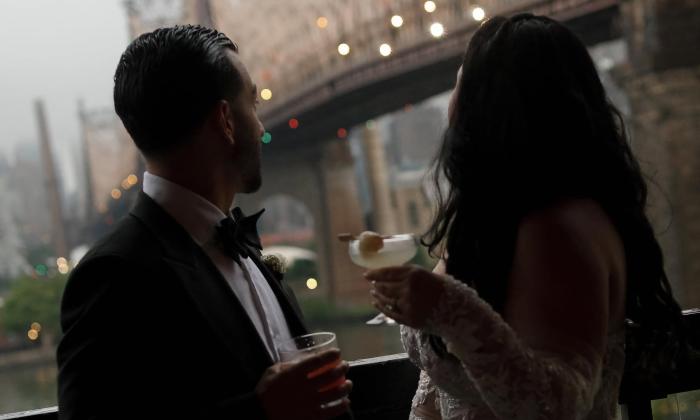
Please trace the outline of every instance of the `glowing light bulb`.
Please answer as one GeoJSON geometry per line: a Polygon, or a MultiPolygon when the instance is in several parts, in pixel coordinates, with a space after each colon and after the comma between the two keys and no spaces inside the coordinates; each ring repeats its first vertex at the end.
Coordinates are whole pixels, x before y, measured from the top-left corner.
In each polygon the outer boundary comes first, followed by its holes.
{"type": "Polygon", "coordinates": [[[400,28],[403,24],[404,23],[403,18],[399,15],[395,15],[391,17],[391,25],[396,28],[400,28]]]}
{"type": "Polygon", "coordinates": [[[339,54],[345,56],[349,54],[350,52],[350,47],[349,45],[345,43],[342,43],[338,45],[338,50],[339,54]]]}
{"type": "Polygon", "coordinates": [[[485,17],[485,12],[483,8],[476,6],[472,11],[472,16],[474,20],[478,21],[482,21],[485,17]]]}
{"type": "Polygon", "coordinates": [[[430,27],[430,32],[433,37],[438,38],[445,34],[444,33],[444,27],[441,23],[435,22],[437,23],[433,23],[430,27]]]}
{"type": "Polygon", "coordinates": [[[308,289],[313,290],[317,288],[318,286],[318,281],[314,278],[310,278],[306,280],[306,285],[308,289]]]}
{"type": "Polygon", "coordinates": [[[384,43],[380,45],[379,50],[380,54],[385,57],[391,55],[392,51],[392,49],[390,45],[386,43],[384,43]]]}
{"type": "Polygon", "coordinates": [[[429,13],[433,13],[436,9],[436,5],[434,1],[429,0],[424,3],[424,10],[429,13]]]}
{"type": "Polygon", "coordinates": [[[116,200],[120,199],[122,195],[121,191],[120,190],[115,188],[111,192],[111,197],[116,200]]]}
{"type": "Polygon", "coordinates": [[[269,132],[265,132],[262,137],[261,140],[264,144],[268,144],[271,142],[272,138],[271,134],[269,132]]]}
{"type": "Polygon", "coordinates": [[[137,184],[138,182],[138,178],[136,175],[132,174],[130,174],[126,179],[129,184],[132,185],[132,186],[137,184]]]}
{"type": "Polygon", "coordinates": [[[322,16],[320,18],[319,16],[316,22],[316,23],[319,28],[324,29],[328,26],[328,20],[326,17],[322,16]]]}
{"type": "Polygon", "coordinates": [[[266,88],[261,90],[260,95],[262,99],[267,101],[271,99],[272,97],[272,91],[269,89],[266,88]]]}
{"type": "Polygon", "coordinates": [[[39,336],[39,332],[33,329],[30,329],[27,333],[28,338],[32,341],[33,341],[37,340],[39,336]]]}

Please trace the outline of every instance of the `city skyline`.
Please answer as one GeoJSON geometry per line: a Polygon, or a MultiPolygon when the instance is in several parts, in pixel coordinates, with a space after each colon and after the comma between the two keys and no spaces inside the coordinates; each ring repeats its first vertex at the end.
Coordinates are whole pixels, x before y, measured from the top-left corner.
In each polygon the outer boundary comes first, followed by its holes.
{"type": "Polygon", "coordinates": [[[79,187],[78,180],[81,168],[80,123],[78,115],[78,101],[83,100],[88,108],[112,108],[112,76],[117,62],[128,41],[128,26],[123,2],[116,0],[93,2],[74,0],[55,2],[48,0],[29,0],[21,2],[2,0],[3,13],[0,17],[0,37],[13,41],[0,44],[0,55],[4,58],[0,70],[0,112],[3,116],[3,125],[0,137],[0,155],[13,162],[17,150],[35,144],[38,152],[39,136],[33,105],[34,100],[40,99],[45,102],[49,128],[53,141],[52,148],[60,176],[65,183],[67,192],[75,191],[79,187]]]}

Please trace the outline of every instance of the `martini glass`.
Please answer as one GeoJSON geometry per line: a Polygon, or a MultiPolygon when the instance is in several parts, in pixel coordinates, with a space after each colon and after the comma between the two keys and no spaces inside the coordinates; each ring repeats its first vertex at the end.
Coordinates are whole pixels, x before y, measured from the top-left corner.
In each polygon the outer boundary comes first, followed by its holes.
{"type": "MultiPolygon", "coordinates": [[[[358,239],[349,240],[349,254],[351,259],[355,264],[368,269],[376,269],[385,267],[403,265],[412,259],[415,255],[417,251],[417,245],[415,237],[411,234],[399,234],[383,237],[383,247],[375,252],[364,253],[360,252],[358,239]]],[[[392,318],[388,317],[382,313],[379,314],[365,323],[368,325],[379,325],[383,324],[392,325],[397,324],[392,318]]]]}

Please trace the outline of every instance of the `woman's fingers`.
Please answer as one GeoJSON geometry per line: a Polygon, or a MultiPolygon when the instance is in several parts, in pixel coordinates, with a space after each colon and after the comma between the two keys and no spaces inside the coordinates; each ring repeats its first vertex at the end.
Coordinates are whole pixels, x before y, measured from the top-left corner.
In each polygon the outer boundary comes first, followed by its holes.
{"type": "Polygon", "coordinates": [[[374,299],[376,301],[381,305],[387,306],[389,305],[393,305],[395,301],[399,300],[398,299],[397,297],[392,297],[394,296],[387,295],[376,290],[372,290],[371,289],[370,294],[374,299]]]}
{"type": "Polygon", "coordinates": [[[375,308],[389,317],[392,318],[399,323],[409,325],[404,315],[397,311],[393,308],[390,310],[387,306],[380,304],[377,300],[373,300],[372,303],[375,308]]]}
{"type": "Polygon", "coordinates": [[[404,283],[396,282],[377,282],[373,281],[371,284],[373,288],[370,290],[375,290],[379,293],[389,296],[399,295],[405,287],[404,283]]]}
{"type": "Polygon", "coordinates": [[[397,266],[393,267],[389,267],[383,268],[367,271],[364,275],[366,279],[370,281],[383,282],[394,282],[403,280],[406,276],[409,271],[413,268],[409,266],[397,266]]]}

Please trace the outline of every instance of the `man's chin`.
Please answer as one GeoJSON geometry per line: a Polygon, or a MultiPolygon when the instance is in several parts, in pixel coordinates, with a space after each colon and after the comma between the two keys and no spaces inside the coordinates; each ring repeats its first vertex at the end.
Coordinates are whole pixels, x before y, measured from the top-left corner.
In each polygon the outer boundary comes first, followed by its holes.
{"type": "Polygon", "coordinates": [[[257,177],[246,180],[244,184],[243,193],[249,194],[257,192],[261,187],[262,185],[262,180],[261,176],[257,176],[257,177]]]}

